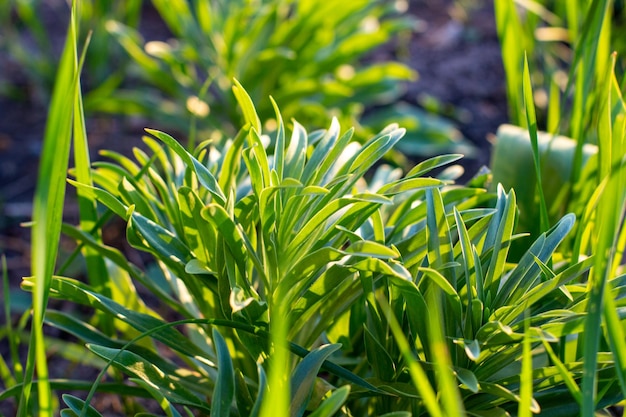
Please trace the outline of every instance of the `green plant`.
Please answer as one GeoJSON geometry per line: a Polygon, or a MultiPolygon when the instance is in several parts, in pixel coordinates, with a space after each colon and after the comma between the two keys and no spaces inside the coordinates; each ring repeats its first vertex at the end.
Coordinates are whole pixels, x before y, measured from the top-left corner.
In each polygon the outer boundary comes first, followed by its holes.
{"type": "MultiPolygon", "coordinates": [[[[590,258],[570,265],[554,253],[573,226],[575,217],[568,215],[537,239],[517,264],[507,263],[516,215],[515,196],[500,189],[495,197],[478,188],[451,186],[441,179],[421,177],[432,169],[456,160],[458,156],[436,157],[417,166],[405,176],[382,168],[367,185],[362,178],[403,133],[393,125],[363,145],[351,143],[351,131],[341,134],[336,120],[328,130],[307,134],[297,122],[288,141],[277,109],[278,128],[271,160],[256,129],[262,127],[247,94],[237,85],[234,90],[249,123],[222,152],[204,142],[192,155],[165,133],[148,131],[166,145],[144,138],[154,156],[135,151],[137,162],[109,152],[115,163],[96,162],[92,177],[99,188],[73,181],[82,193],[128,221],[127,237],[132,245],[155,256],[157,270],[141,272],[114,249],[103,245],[84,230],[65,225],[65,232],[110,261],[116,289],[109,298],[91,286],[59,276],[51,280],[52,295],[94,308],[116,323],[110,336],[62,312],[47,311],[48,322],[86,341],[88,349],[129,376],[139,389],[132,395],[153,396],[169,414],[176,404],[210,413],[289,412],[301,416],[304,410],[342,405],[354,415],[410,410],[412,414],[451,415],[540,410],[567,415],[577,414],[584,363],[576,353],[583,327],[589,291],[581,278],[595,262],[590,258]],[[131,277],[150,290],[171,313],[147,307],[135,290],[131,277]],[[177,361],[159,355],[165,345],[177,361]],[[286,384],[289,369],[294,369],[290,391],[286,384]],[[323,380],[315,376],[321,367],[328,374],[323,380]],[[265,383],[273,394],[263,396],[265,383]],[[227,408],[216,412],[216,402],[227,408]],[[168,317],[183,317],[168,324],[168,317]],[[321,342],[330,344],[314,349],[321,342]]],[[[613,404],[621,398],[610,355],[601,354],[599,385],[603,394],[596,406],[613,404]]],[[[606,289],[620,298],[622,278],[610,279],[606,289]]],[[[78,415],[83,400],[66,396],[66,404],[78,415]]],[[[122,382],[107,382],[107,389],[120,393],[125,389],[122,382]]]]}
{"type": "MultiPolygon", "coordinates": [[[[152,397],[166,415],[354,415],[526,415],[540,411],[549,415],[594,415],[595,411],[623,400],[626,389],[626,364],[623,327],[625,280],[621,258],[624,246],[626,109],[613,71],[601,88],[604,105],[598,119],[598,156],[594,190],[578,220],[570,213],[553,222],[540,213],[540,233],[516,260],[511,257],[511,244],[522,237],[515,232],[518,208],[515,192],[499,187],[491,194],[483,188],[489,176],[475,177],[468,186],[453,185],[454,170],[444,170],[437,176],[424,177],[458,159],[459,155],[438,156],[422,162],[406,173],[378,163],[405,133],[393,124],[363,144],[353,140],[353,129],[343,132],[335,118],[328,129],[309,133],[295,120],[289,136],[275,102],[276,129],[267,136],[247,91],[236,81],[233,90],[247,124],[221,148],[207,141],[188,151],[166,133],[154,130],[144,139],[150,153],[135,149],[134,159],[108,151],[111,162],[97,162],[88,170],[76,43],[77,22],[74,15],[50,116],[34,215],[33,275],[23,285],[34,293],[31,353],[21,376],[17,355],[0,362],[0,376],[6,387],[0,398],[21,397],[19,415],[53,415],[57,401],[52,391],[89,391],[85,400],[65,393],[63,416],[101,415],[92,404],[93,395],[118,395],[126,398],[126,415],[147,415],[139,399],[152,397]],[[48,380],[45,347],[52,343],[81,352],[71,360],[102,370],[94,380],[48,380]],[[112,214],[127,220],[127,241],[154,259],[147,269],[139,268],[116,249],[104,244],[98,233],[112,214]],[[77,241],[86,261],[88,283],[66,277],[65,263],[54,272],[59,229],[77,241]],[[81,203],[81,225],[61,225],[62,201],[62,185],[73,130],[76,167],[71,172],[81,203]],[[89,308],[94,317],[79,317],[46,307],[48,295],[89,308]],[[43,336],[41,319],[77,337],[80,342],[64,342],[43,336]],[[40,380],[32,380],[36,361],[40,380]],[[29,393],[37,386],[37,403],[29,393]]],[[[528,67],[523,90],[535,171],[541,184],[541,161],[528,67]]],[[[14,352],[22,327],[9,321],[0,335],[7,334],[14,352]]],[[[546,207],[543,189],[539,188],[540,205],[546,207]]]]}
{"type": "Polygon", "coordinates": [[[414,70],[397,62],[372,62],[368,55],[377,48],[388,44],[392,37],[415,28],[414,19],[402,12],[406,2],[369,1],[361,0],[347,4],[317,0],[291,1],[267,0],[218,2],[205,0],[191,2],[186,0],[166,1],[156,0],[152,2],[174,37],[168,41],[145,41],[135,29],[112,20],[106,26],[131,56],[135,65],[124,86],[112,82],[86,96],[86,108],[105,112],[143,115],[161,126],[178,131],[189,137],[189,149],[193,149],[197,140],[209,137],[218,142],[236,133],[241,122],[230,89],[233,77],[239,79],[257,105],[259,114],[270,132],[276,125],[273,108],[265,101],[270,94],[280,103],[285,120],[296,118],[305,125],[321,129],[333,115],[344,125],[356,126],[357,136],[364,140],[391,122],[401,118],[410,131],[410,145],[404,149],[413,153],[429,153],[451,146],[460,139],[459,132],[440,118],[430,116],[407,104],[397,105],[405,90],[403,83],[416,77],[414,70]],[[371,110],[363,126],[359,123],[366,107],[371,110]]]}
{"type": "MultiPolygon", "coordinates": [[[[604,376],[597,355],[599,349],[605,350],[616,364],[616,379],[620,381],[623,399],[626,393],[624,382],[624,330],[619,318],[621,301],[615,301],[615,292],[623,275],[623,253],[625,245],[624,210],[626,199],[623,188],[626,177],[623,158],[626,141],[626,108],[620,83],[616,74],[618,59],[615,53],[609,56],[613,18],[617,10],[612,1],[591,1],[584,5],[577,3],[567,10],[569,23],[568,31],[575,48],[563,97],[566,105],[562,105],[559,88],[553,82],[547,109],[547,134],[539,132],[528,61],[524,60],[524,70],[520,72],[521,50],[511,43],[513,37],[526,37],[510,1],[497,1],[498,24],[502,40],[510,104],[519,109],[517,123],[524,117],[528,131],[518,131],[510,136],[501,135],[503,141],[493,160],[494,179],[515,187],[530,182],[530,187],[525,190],[522,215],[526,224],[534,223],[534,233],[544,231],[562,211],[576,211],[580,220],[569,241],[561,250],[561,256],[571,264],[588,256],[594,262],[584,289],[588,296],[576,308],[586,316],[583,329],[586,341],[575,345],[577,354],[582,356],[583,376],[580,386],[575,388],[582,415],[591,415],[603,391],[596,385],[604,376]],[[523,148],[522,154],[532,155],[532,163],[520,164],[516,173],[501,168],[518,156],[523,148]],[[560,137],[556,133],[567,133],[572,139],[560,137]],[[523,97],[524,106],[518,106],[523,97]]],[[[569,361],[574,356],[565,354],[569,361]]]]}

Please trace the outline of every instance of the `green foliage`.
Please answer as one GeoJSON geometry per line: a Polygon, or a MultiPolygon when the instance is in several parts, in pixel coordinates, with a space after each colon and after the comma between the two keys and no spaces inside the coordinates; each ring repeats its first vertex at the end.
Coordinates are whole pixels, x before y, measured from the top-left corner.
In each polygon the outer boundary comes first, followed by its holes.
{"type": "MultiPolygon", "coordinates": [[[[276,125],[273,109],[265,99],[271,94],[281,103],[286,120],[296,118],[308,126],[322,128],[331,117],[337,117],[342,124],[355,126],[357,137],[364,140],[392,122],[401,123],[408,131],[399,149],[406,155],[431,155],[452,149],[469,153],[472,149],[452,123],[441,117],[425,112],[402,100],[406,82],[416,79],[417,74],[403,63],[372,58],[372,52],[382,47],[390,48],[392,39],[401,39],[398,48],[402,50],[402,40],[416,29],[418,23],[406,10],[406,1],[353,1],[349,5],[318,0],[296,1],[269,0],[239,1],[181,0],[171,1],[153,0],[149,7],[141,1],[98,1],[82,3],[76,12],[82,32],[94,34],[85,62],[85,111],[129,115],[140,115],[154,125],[181,133],[191,149],[209,134],[217,143],[236,133],[241,121],[229,88],[233,78],[239,79],[259,106],[258,110],[269,129],[276,125]],[[163,20],[162,31],[172,36],[167,42],[142,39],[139,22],[142,18],[163,20]],[[144,15],[151,6],[157,10],[158,17],[144,15]]],[[[15,0],[0,4],[0,45],[25,72],[29,88],[41,102],[47,102],[52,89],[57,58],[50,44],[51,33],[43,14],[63,16],[65,10],[45,4],[42,0],[29,1],[15,0]],[[25,36],[33,37],[33,44],[25,40],[25,36]]],[[[20,97],[25,91],[10,85],[0,85],[0,92],[20,97]]],[[[398,161],[404,158],[396,152],[398,161]]]]}
{"type": "Polygon", "coordinates": [[[106,22],[107,29],[127,51],[134,64],[125,83],[117,77],[85,98],[86,108],[107,112],[142,115],[161,126],[182,132],[189,137],[189,148],[193,149],[197,140],[211,134],[214,141],[221,142],[238,130],[240,119],[230,89],[233,77],[246,87],[269,131],[275,127],[274,110],[266,99],[270,94],[280,103],[285,121],[295,118],[305,125],[321,129],[333,115],[343,124],[356,126],[357,136],[364,140],[390,123],[400,119],[409,130],[410,141],[403,149],[412,154],[432,153],[451,146],[461,138],[459,132],[442,119],[422,113],[407,104],[397,103],[405,91],[404,82],[417,78],[414,71],[399,62],[369,62],[368,55],[401,33],[414,31],[417,22],[401,10],[400,2],[358,0],[348,4],[318,0],[292,1],[266,0],[217,2],[207,0],[195,1],[181,0],[171,1],[156,0],[152,2],[173,36],[169,41],[145,41],[135,28],[114,20],[106,22]],[[365,119],[361,117],[367,105],[371,112],[365,119]]]}
{"type": "Polygon", "coordinates": [[[603,106],[603,99],[599,92],[606,76],[610,72],[609,57],[610,51],[617,50],[619,57],[619,69],[623,70],[626,53],[622,36],[625,12],[623,1],[599,0],[562,3],[543,0],[531,1],[494,0],[496,19],[506,74],[510,119],[513,124],[525,126],[524,106],[522,93],[524,54],[528,55],[532,82],[535,88],[534,102],[537,107],[538,128],[553,134],[559,133],[584,142],[594,142],[596,133],[593,124],[598,120],[594,118],[603,106]]]}
{"type": "MultiPolygon", "coordinates": [[[[355,416],[359,415],[420,416],[594,415],[596,411],[623,400],[626,392],[626,361],[623,323],[626,277],[623,272],[625,185],[626,109],[614,71],[615,59],[608,65],[598,92],[597,152],[580,153],[580,176],[560,171],[585,148],[564,138],[552,139],[537,131],[528,66],[520,77],[530,135],[504,127],[500,136],[512,151],[528,149],[524,173],[536,173],[532,184],[518,193],[500,185],[488,192],[485,176],[473,179],[468,186],[454,185],[449,172],[435,171],[457,161],[461,155],[434,156],[404,173],[379,162],[406,133],[396,124],[361,142],[334,117],[328,129],[309,132],[295,120],[287,127],[275,101],[270,99],[274,114],[259,116],[252,97],[237,80],[232,89],[245,121],[238,133],[221,132],[223,143],[206,141],[189,150],[165,132],[148,129],[144,139],[148,152],[135,149],[132,157],[106,152],[109,161],[89,164],[78,76],[76,22],[73,18],[50,120],[34,214],[33,276],[25,279],[22,287],[34,293],[31,352],[22,371],[17,349],[27,316],[15,327],[9,318],[0,335],[9,339],[10,358],[0,360],[0,377],[5,387],[0,399],[20,398],[20,414],[52,415],[58,407],[54,392],[89,392],[84,396],[64,394],[62,416],[100,416],[94,396],[123,396],[126,415],[155,415],[138,401],[149,397],[164,415],[259,416],[355,416]],[[93,380],[48,380],[44,348],[50,344],[75,362],[101,370],[93,380]],[[80,225],[61,225],[62,180],[72,134],[77,165],[70,172],[79,197],[80,225]],[[127,243],[152,257],[144,269],[101,239],[101,230],[112,215],[125,219],[127,243]],[[54,273],[59,231],[74,239],[86,261],[86,283],[64,275],[64,264],[54,273]],[[84,346],[42,336],[42,319],[78,339],[84,346]],[[85,317],[45,308],[48,296],[81,306],[85,317]],[[552,193],[573,177],[573,196],[566,205],[552,193]],[[521,248],[514,247],[533,221],[539,225],[521,248]],[[274,128],[266,129],[268,116],[277,121],[274,128]],[[548,164],[557,170],[553,176],[544,171],[548,164]],[[36,360],[40,380],[32,380],[36,360]],[[35,403],[30,391],[36,387],[39,395],[35,403]],[[564,141],[565,152],[553,146],[564,141]],[[539,201],[544,214],[534,211],[539,201]]],[[[494,179],[505,184],[513,174],[494,164],[494,179]]],[[[7,317],[11,299],[5,291],[7,317]]],[[[182,8],[171,20],[186,16],[182,8]]]]}
{"type": "MultiPolygon", "coordinates": [[[[410,410],[412,415],[502,414],[525,410],[554,412],[565,403],[576,405],[569,391],[579,389],[584,363],[577,347],[584,328],[588,290],[582,278],[595,262],[592,258],[570,264],[554,260],[555,251],[574,226],[574,215],[567,215],[538,237],[516,264],[509,261],[517,210],[515,195],[500,188],[495,196],[479,188],[462,187],[425,175],[459,156],[438,157],[421,163],[404,176],[381,165],[368,183],[363,177],[402,136],[402,130],[393,125],[363,144],[352,141],[352,130],[342,133],[336,119],[327,130],[308,133],[296,122],[289,137],[277,112],[278,128],[271,139],[255,130],[259,120],[249,97],[238,84],[234,89],[249,123],[223,150],[204,142],[191,154],[165,133],[148,130],[157,139],[143,138],[154,157],[135,150],[135,160],[111,153],[114,163],[95,163],[92,175],[95,186],[72,181],[83,194],[126,219],[128,243],[154,256],[156,269],[141,272],[119,254],[83,232],[66,227],[74,237],[141,283],[160,301],[158,310],[124,296],[112,299],[89,285],[58,276],[51,281],[51,295],[91,307],[115,322],[116,334],[109,336],[59,312],[49,312],[48,322],[81,338],[95,354],[126,375],[173,416],[179,406],[215,415],[264,415],[269,412],[294,415],[342,408],[353,415],[380,414],[410,410]],[[554,352],[574,352],[574,358],[554,356],[554,352]],[[184,320],[167,323],[172,316],[182,316],[184,320]],[[273,144],[270,158],[265,144],[273,144]]],[[[620,395],[609,354],[600,353],[599,405],[616,402],[620,395]]],[[[610,279],[606,290],[619,297],[621,279],[610,279]]],[[[131,280],[125,280],[120,294],[137,293],[131,280]]],[[[95,384],[89,397],[99,391],[95,384]]]]}
{"type": "Polygon", "coordinates": [[[594,210],[600,202],[609,171],[600,172],[599,168],[616,148],[610,144],[609,136],[619,142],[622,134],[618,130],[624,115],[624,104],[617,72],[623,65],[623,57],[609,55],[615,25],[619,26],[623,5],[619,2],[603,1],[599,0],[586,3],[574,2],[567,9],[555,4],[525,3],[528,13],[522,17],[515,13],[512,0],[496,1],[499,33],[503,44],[503,56],[507,77],[507,90],[511,107],[522,109],[521,102],[524,92],[525,111],[512,116],[513,122],[529,129],[501,126],[492,158],[493,189],[500,183],[516,190],[520,201],[520,221],[517,230],[530,233],[531,238],[517,243],[515,251],[524,250],[539,233],[566,213],[572,212],[582,219],[575,239],[570,239],[566,256],[573,250],[573,258],[585,252],[584,242],[588,239],[594,210]],[[571,54],[562,56],[562,62],[555,59],[554,42],[556,33],[562,35],[571,47],[571,54]],[[521,58],[524,47],[528,49],[531,62],[535,61],[535,72],[530,71],[521,58]],[[537,100],[550,90],[548,100],[537,100]],[[539,104],[539,113],[535,117],[535,104],[539,104]],[[518,43],[511,43],[510,39],[523,39],[518,43]],[[531,80],[537,87],[533,95],[531,80]],[[538,131],[545,124],[547,132],[538,131]],[[560,84],[554,80],[557,76],[562,79],[560,84]]]}
{"type": "MultiPolygon", "coordinates": [[[[581,362],[583,377],[579,386],[569,376],[567,384],[581,409],[581,415],[590,416],[606,392],[602,386],[603,365],[597,354],[599,350],[606,349],[616,363],[616,377],[624,388],[623,353],[624,345],[623,330],[619,317],[620,312],[614,291],[622,273],[624,242],[624,156],[626,106],[616,74],[617,54],[609,55],[614,22],[621,22],[617,15],[623,12],[623,4],[609,1],[592,1],[587,3],[573,2],[566,8],[557,8],[557,12],[567,13],[567,37],[573,46],[572,54],[567,61],[569,72],[561,92],[553,79],[547,111],[547,133],[538,133],[533,104],[525,108],[530,136],[526,130],[506,127],[500,129],[493,160],[494,180],[517,189],[521,197],[519,230],[530,231],[533,238],[542,228],[537,227],[539,221],[552,224],[565,212],[575,212],[580,219],[572,237],[561,249],[560,257],[571,264],[588,257],[593,260],[585,291],[588,297],[575,309],[586,314],[582,324],[586,342],[566,348],[561,359],[553,353],[548,353],[565,376],[564,365],[573,360],[581,362]],[[549,213],[539,215],[537,205],[549,213]],[[560,132],[573,138],[555,135],[560,132]],[[533,164],[536,172],[530,175],[533,164]]],[[[501,37],[517,37],[531,39],[530,32],[543,24],[542,19],[549,16],[555,26],[560,18],[536,6],[536,16],[527,20],[529,27],[523,30],[516,15],[508,14],[509,26],[502,20],[498,21],[501,37]]],[[[513,107],[519,99],[515,92],[519,91],[520,73],[511,63],[520,49],[503,50],[507,75],[509,98],[513,107]]],[[[512,2],[497,1],[501,17],[510,12],[512,2]]],[[[524,81],[526,103],[530,102],[530,79],[527,66],[524,81]]],[[[518,253],[528,248],[528,241],[515,248],[518,253]]],[[[544,70],[543,74],[552,77],[556,73],[544,70]]],[[[540,85],[542,81],[538,72],[535,77],[540,85]]],[[[576,298],[568,291],[563,294],[576,298]]],[[[549,57],[542,55],[550,65],[549,57]]],[[[556,33],[558,28],[548,28],[556,33]]]]}

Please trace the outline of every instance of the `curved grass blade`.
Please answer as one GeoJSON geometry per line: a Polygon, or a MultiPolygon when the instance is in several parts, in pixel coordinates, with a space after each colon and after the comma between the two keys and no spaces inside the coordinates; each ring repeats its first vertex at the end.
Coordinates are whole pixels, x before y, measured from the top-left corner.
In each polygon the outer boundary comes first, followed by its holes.
{"type": "Polygon", "coordinates": [[[262,130],[261,122],[250,97],[244,88],[237,79],[233,79],[234,84],[232,88],[234,94],[242,110],[244,117],[245,122],[249,124],[255,130],[260,134],[262,130]]]}
{"type": "Polygon", "coordinates": [[[32,379],[36,368],[40,382],[37,386],[38,392],[38,414],[43,417],[53,416],[52,393],[48,382],[48,372],[46,351],[42,327],[48,300],[50,283],[56,262],[60,233],[65,193],[65,175],[68,165],[72,132],[72,123],[77,97],[80,93],[79,75],[84,51],[80,63],[77,55],[78,21],[80,1],[75,1],[72,6],[65,44],[60,62],[45,130],[44,142],[33,205],[32,254],[31,269],[36,281],[33,296],[33,309],[31,338],[24,374],[24,384],[16,415],[24,417],[30,412],[32,379]]]}
{"type": "Polygon", "coordinates": [[[115,365],[123,369],[127,372],[144,381],[158,391],[170,401],[180,404],[188,405],[197,408],[206,412],[210,412],[209,407],[199,398],[181,385],[180,382],[160,369],[154,364],[137,354],[127,350],[114,349],[96,345],[87,345],[88,349],[104,359],[110,361],[115,365]]]}
{"type": "Polygon", "coordinates": [[[542,184],[542,170],[538,144],[537,127],[537,122],[535,110],[533,94],[527,57],[525,55],[524,59],[523,82],[523,88],[524,104],[526,117],[527,127],[529,131],[533,152],[537,189],[537,193],[539,197],[540,211],[540,232],[547,231],[550,226],[549,221],[548,211],[542,184]]]}

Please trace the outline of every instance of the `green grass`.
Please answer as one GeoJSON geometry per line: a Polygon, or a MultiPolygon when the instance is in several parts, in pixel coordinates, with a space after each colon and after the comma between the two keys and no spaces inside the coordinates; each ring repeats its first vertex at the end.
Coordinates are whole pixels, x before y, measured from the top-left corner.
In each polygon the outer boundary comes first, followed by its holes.
{"type": "Polygon", "coordinates": [[[48,300],[50,284],[57,257],[58,246],[53,243],[59,241],[64,204],[65,186],[65,171],[67,170],[71,139],[72,120],[76,103],[79,98],[79,66],[77,52],[77,26],[74,8],[67,39],[61,60],[49,113],[34,202],[32,228],[32,263],[31,268],[34,280],[33,297],[33,310],[28,358],[26,362],[22,389],[17,416],[30,415],[32,379],[36,368],[38,382],[37,386],[38,414],[42,416],[53,416],[53,400],[48,379],[48,372],[45,340],[43,334],[43,324],[48,300]]]}
{"type": "MultiPolygon", "coordinates": [[[[585,289],[587,296],[585,304],[584,340],[564,342],[561,350],[566,361],[581,360],[583,376],[579,389],[572,380],[568,384],[581,408],[581,415],[588,416],[592,415],[603,395],[598,351],[610,350],[616,363],[616,377],[623,388],[623,330],[619,322],[619,301],[615,301],[614,287],[623,272],[620,267],[624,245],[622,238],[625,199],[623,191],[624,113],[624,102],[615,74],[617,55],[609,56],[613,20],[617,12],[613,13],[613,3],[609,1],[593,1],[585,6],[574,3],[567,11],[568,28],[573,51],[569,69],[569,77],[564,92],[552,87],[549,104],[547,128],[550,133],[572,135],[571,143],[555,151],[537,147],[537,130],[531,94],[526,93],[527,115],[531,141],[525,146],[532,147],[538,191],[532,190],[525,195],[526,221],[532,219],[530,206],[538,202],[541,206],[540,219],[543,229],[546,222],[546,205],[542,185],[554,189],[555,177],[549,179],[545,172],[558,160],[565,162],[569,177],[560,180],[560,198],[550,200],[551,222],[556,212],[575,211],[580,219],[575,240],[563,248],[563,257],[571,262],[583,256],[590,256],[594,262],[585,289]],[[562,106],[564,100],[570,102],[572,106],[562,106]]],[[[494,175],[509,185],[521,184],[516,175],[502,176],[506,169],[499,166],[507,157],[506,143],[511,143],[507,141],[496,154],[494,175]]],[[[532,33],[526,32],[520,26],[508,25],[502,19],[499,23],[501,37],[532,37],[532,33]]],[[[515,91],[521,75],[510,64],[507,68],[508,91],[515,91]]],[[[503,50],[506,60],[512,61],[519,50],[503,50]]],[[[530,76],[526,65],[524,80],[525,91],[529,92],[530,76]]],[[[558,138],[548,143],[556,149],[568,139],[558,138]]],[[[509,93],[511,104],[519,100],[514,93],[509,93]]],[[[500,8],[510,7],[513,2],[501,2],[500,8]]],[[[525,168],[517,165],[517,171],[522,172],[525,168]]]]}
{"type": "MultiPolygon", "coordinates": [[[[16,325],[11,321],[6,266],[3,275],[7,321],[0,334],[10,344],[10,357],[0,359],[1,401],[17,400],[20,415],[100,416],[111,411],[96,407],[98,396],[119,395],[126,415],[160,415],[263,416],[425,415],[441,416],[542,415],[588,417],[624,399],[626,392],[626,361],[623,322],[626,279],[622,262],[625,243],[626,177],[624,170],[626,111],[613,61],[588,64],[586,50],[601,55],[610,32],[606,3],[592,1],[586,22],[571,29],[581,37],[571,89],[594,100],[573,124],[597,139],[597,152],[585,155],[586,164],[572,175],[582,141],[568,142],[569,153],[550,154],[551,138],[545,143],[533,102],[533,60],[519,60],[520,71],[509,78],[509,88],[528,129],[513,132],[511,142],[529,151],[527,171],[535,174],[531,189],[486,188],[492,178],[516,182],[494,166],[493,177],[476,177],[466,185],[455,184],[443,168],[457,161],[461,155],[436,156],[404,172],[380,162],[406,133],[394,123],[363,141],[333,118],[327,129],[310,131],[294,120],[287,124],[276,99],[264,98],[274,114],[262,117],[244,84],[233,79],[232,94],[243,116],[242,128],[221,143],[203,142],[189,149],[164,132],[147,128],[146,151],[135,149],[132,157],[105,151],[106,161],[90,162],[78,73],[80,69],[76,3],[50,111],[33,216],[33,274],[22,285],[34,295],[29,335],[24,329],[27,315],[16,325]],[[114,215],[125,221],[127,242],[153,259],[143,269],[101,239],[102,230],[114,215]],[[50,380],[46,347],[54,346],[73,363],[99,371],[94,380],[50,380]],[[78,242],[75,256],[84,259],[85,281],[67,276],[67,264],[57,266],[57,250],[61,232],[78,242]],[[78,225],[62,224],[65,185],[72,138],[75,161],[68,181],[77,189],[80,218],[78,225]],[[81,307],[82,316],[47,307],[50,296],[81,307]],[[43,336],[44,322],[74,337],[77,343],[43,336]],[[564,179],[570,199],[553,198],[550,180],[564,179]],[[31,339],[23,370],[17,354],[21,336],[31,339]],[[537,223],[537,229],[523,230],[524,221],[537,223]],[[277,121],[275,128],[267,129],[267,116],[277,121]],[[545,173],[555,166],[560,176],[545,173]],[[553,162],[569,158],[568,165],[553,162]],[[540,210],[527,212],[534,203],[540,210]]],[[[499,25],[513,18],[511,2],[498,2],[499,25]]],[[[515,38],[527,27],[520,23],[500,30],[515,38]]],[[[562,116],[561,100],[551,100],[562,116]]],[[[170,18],[186,18],[184,11],[170,18]]]]}

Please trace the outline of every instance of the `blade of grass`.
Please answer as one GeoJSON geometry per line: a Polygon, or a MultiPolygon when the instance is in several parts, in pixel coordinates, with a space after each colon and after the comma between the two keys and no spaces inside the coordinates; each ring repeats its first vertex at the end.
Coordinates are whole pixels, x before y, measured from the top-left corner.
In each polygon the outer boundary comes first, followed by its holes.
{"type": "Polygon", "coordinates": [[[429,315],[428,332],[431,355],[434,359],[439,393],[442,405],[448,416],[460,416],[465,415],[465,409],[453,371],[451,352],[447,343],[444,328],[446,324],[444,321],[445,314],[444,305],[444,292],[432,286],[427,295],[429,307],[433,309],[429,315]]]}
{"type": "MultiPolygon", "coordinates": [[[[607,32],[610,28],[610,21],[607,17],[611,0],[594,0],[588,6],[582,28],[578,34],[577,41],[572,62],[566,92],[566,96],[575,82],[575,91],[573,107],[571,118],[571,136],[578,141],[573,163],[573,167],[571,175],[571,183],[575,184],[580,176],[582,164],[582,149],[586,139],[582,135],[587,119],[585,113],[589,108],[591,102],[590,97],[594,76],[604,76],[606,67],[605,59],[608,58],[608,50],[599,52],[601,43],[606,44],[607,32]]],[[[577,24],[573,23],[571,27],[577,24]]]]}
{"type": "Polygon", "coordinates": [[[32,252],[31,270],[36,282],[33,298],[33,310],[31,338],[24,377],[24,384],[18,408],[18,416],[22,417],[28,414],[31,401],[32,380],[36,366],[39,382],[37,386],[38,396],[39,415],[43,417],[53,416],[52,394],[48,380],[47,360],[43,334],[43,321],[47,304],[50,281],[52,276],[57,255],[62,219],[65,191],[65,174],[67,170],[71,140],[72,121],[74,104],[78,90],[79,66],[77,54],[77,18],[79,14],[80,0],[73,1],[67,36],[59,67],[46,127],[37,185],[33,205],[32,252]]]}
{"type": "MultiPolygon", "coordinates": [[[[626,149],[626,107],[615,74],[616,54],[612,54],[611,71],[607,81],[607,107],[601,117],[605,117],[604,128],[612,129],[607,136],[611,140],[610,147],[611,152],[606,156],[606,152],[601,152],[601,172],[607,172],[611,174],[608,185],[613,193],[613,220],[615,228],[607,230],[612,239],[606,262],[607,279],[610,279],[616,275],[619,266],[623,261],[624,241],[626,210],[625,176],[626,162],[623,156],[626,149]],[[605,163],[610,162],[609,166],[605,163]]],[[[609,290],[604,292],[604,301],[603,317],[606,327],[606,333],[605,337],[609,343],[616,363],[616,370],[622,391],[626,397],[626,339],[624,329],[620,320],[614,296],[609,290]]],[[[608,223],[606,227],[612,227],[608,223]]]]}
{"type": "Polygon", "coordinates": [[[510,114],[510,118],[513,123],[520,125],[522,124],[522,115],[520,110],[522,103],[522,98],[519,93],[519,86],[522,85],[522,75],[520,65],[522,58],[522,51],[526,48],[524,35],[514,2],[513,0],[496,0],[494,3],[498,35],[501,45],[503,63],[506,70],[508,106],[510,114]]]}
{"type": "Polygon", "coordinates": [[[554,76],[552,76],[550,82],[549,102],[548,106],[547,125],[547,131],[551,134],[556,135],[559,129],[559,125],[561,118],[562,111],[561,113],[560,93],[559,86],[556,81],[554,76]]]}
{"type": "Polygon", "coordinates": [[[544,339],[542,339],[542,343],[552,362],[556,367],[560,375],[578,405],[582,404],[582,397],[581,392],[579,387],[574,379],[574,375],[559,358],[554,352],[550,344],[544,339]]]}
{"type": "Polygon", "coordinates": [[[534,161],[537,189],[537,193],[539,197],[540,211],[540,233],[546,232],[549,228],[549,220],[547,206],[542,184],[542,170],[538,145],[537,124],[533,95],[527,56],[525,54],[524,58],[523,81],[523,88],[524,104],[527,127],[529,131],[534,161]]]}

